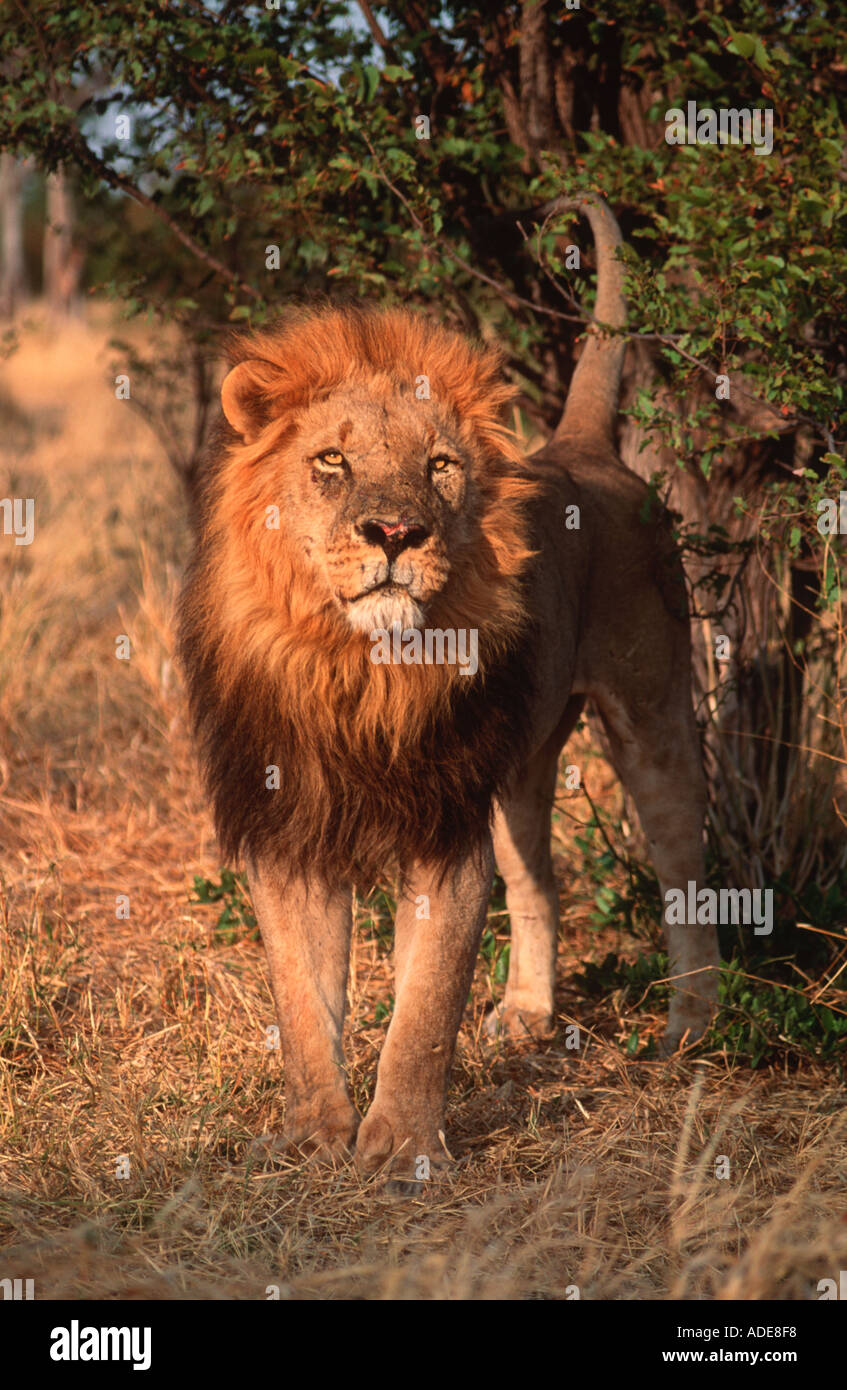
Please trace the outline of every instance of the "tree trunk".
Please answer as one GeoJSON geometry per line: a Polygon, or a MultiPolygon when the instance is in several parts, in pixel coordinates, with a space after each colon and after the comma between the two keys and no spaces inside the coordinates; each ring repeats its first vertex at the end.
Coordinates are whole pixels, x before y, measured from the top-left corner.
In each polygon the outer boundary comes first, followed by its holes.
{"type": "Polygon", "coordinates": [[[0,154],[0,316],[11,318],[27,296],[23,233],[23,196],[24,168],[9,151],[0,154]]]}
{"type": "Polygon", "coordinates": [[[71,195],[64,169],[60,167],[46,177],[46,215],[43,246],[43,283],[44,295],[49,314],[54,317],[63,317],[70,314],[75,304],[83,258],[73,243],[73,213],[71,195]]]}

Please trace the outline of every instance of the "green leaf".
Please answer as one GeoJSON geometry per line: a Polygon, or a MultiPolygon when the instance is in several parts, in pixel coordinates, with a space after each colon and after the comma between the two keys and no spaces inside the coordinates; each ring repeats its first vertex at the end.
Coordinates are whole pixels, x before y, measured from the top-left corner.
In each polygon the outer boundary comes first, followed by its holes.
{"type": "Polygon", "coordinates": [[[727,51],[734,53],[743,58],[747,59],[753,57],[756,49],[756,45],[758,41],[756,37],[746,33],[740,32],[735,32],[730,42],[726,45],[727,51]]]}
{"type": "Polygon", "coordinates": [[[378,89],[381,75],[379,69],[372,65],[367,65],[364,69],[364,100],[367,104],[372,100],[378,89]]]}
{"type": "Polygon", "coordinates": [[[753,57],[753,60],[758,67],[767,72],[773,72],[773,67],[768,57],[763,44],[760,38],[756,38],[753,57]]]}

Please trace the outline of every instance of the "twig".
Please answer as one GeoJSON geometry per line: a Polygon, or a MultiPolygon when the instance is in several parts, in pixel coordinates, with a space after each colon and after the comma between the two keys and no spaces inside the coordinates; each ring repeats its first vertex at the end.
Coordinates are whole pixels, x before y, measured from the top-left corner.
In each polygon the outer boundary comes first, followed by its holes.
{"type": "MultiPolygon", "coordinates": [[[[538,262],[546,277],[568,302],[578,309],[585,322],[601,328],[610,334],[619,333],[627,339],[656,342],[670,347],[688,362],[711,377],[715,382],[721,373],[716,373],[712,367],[683,348],[680,344],[681,334],[643,333],[616,329],[599,324],[595,318],[583,310],[573,295],[563,287],[544,262],[541,246],[541,238],[548,223],[557,211],[554,206],[546,215],[543,224],[539,227],[537,240],[538,262]]],[[[792,410],[790,417],[784,415],[781,407],[745,389],[736,383],[732,386],[736,394],[765,407],[779,416],[784,426],[793,428],[796,423],[805,423],[821,431],[821,435],[830,450],[835,451],[836,442],[831,432],[816,419],[792,410]]],[[[518,221],[517,225],[527,244],[529,239],[522,225],[518,221]]],[[[544,214],[549,204],[538,210],[544,214]]]]}
{"type": "Polygon", "coordinates": [[[255,300],[261,300],[262,294],[248,282],[239,279],[223,262],[206,250],[188,233],[183,229],[173,216],[129,180],[112,169],[91,150],[80,135],[76,133],[72,141],[72,147],[79,161],[95,171],[109,186],[125,193],[151,212],[166,225],[192,255],[206,265],[217,275],[255,300]]]}
{"type": "Polygon", "coordinates": [[[367,0],[357,0],[358,5],[364,17],[373,38],[392,63],[396,61],[395,51],[374,14],[367,0]]]}

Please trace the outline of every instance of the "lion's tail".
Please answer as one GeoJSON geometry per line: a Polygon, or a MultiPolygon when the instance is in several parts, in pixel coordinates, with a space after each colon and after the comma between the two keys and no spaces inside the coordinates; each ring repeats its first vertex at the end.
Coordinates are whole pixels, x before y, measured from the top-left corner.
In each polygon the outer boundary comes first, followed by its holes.
{"type": "Polygon", "coordinates": [[[551,214],[575,207],[589,221],[596,246],[598,282],[594,318],[600,328],[591,327],[572,378],[563,414],[553,436],[554,441],[576,433],[600,434],[606,442],[613,442],[626,340],[623,336],[602,331],[609,328],[623,330],[626,326],[626,303],[624,295],[624,267],[617,257],[617,249],[622,243],[622,235],[617,221],[607,205],[599,196],[591,194],[580,198],[560,197],[543,210],[551,214]]]}

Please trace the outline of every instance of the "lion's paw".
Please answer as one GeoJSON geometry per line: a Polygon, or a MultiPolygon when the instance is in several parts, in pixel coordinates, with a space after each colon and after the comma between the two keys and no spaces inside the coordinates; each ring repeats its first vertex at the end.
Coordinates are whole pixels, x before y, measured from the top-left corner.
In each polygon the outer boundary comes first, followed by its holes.
{"type": "Polygon", "coordinates": [[[658,1046],[658,1056],[665,1059],[682,1050],[686,1050],[692,1045],[701,1039],[708,1030],[714,1017],[715,1007],[712,999],[702,1000],[686,1001],[686,1007],[671,1011],[666,1030],[658,1046]]]}
{"type": "Polygon", "coordinates": [[[330,1162],[350,1158],[354,1152],[359,1118],[352,1106],[338,1105],[332,1113],[287,1109],[283,1132],[277,1135],[265,1135],[253,1141],[250,1152],[260,1158],[276,1154],[286,1154],[293,1157],[309,1158],[330,1162]]]}
{"type": "Polygon", "coordinates": [[[489,1012],[483,1023],[483,1036],[490,1042],[501,1040],[516,1040],[549,1037],[555,1030],[555,1023],[552,1014],[545,1012],[534,1012],[512,1006],[501,1006],[489,1012]]]}
{"type": "Polygon", "coordinates": [[[363,1174],[369,1175],[385,1169],[385,1190],[391,1195],[422,1196],[429,1182],[445,1178],[451,1159],[440,1132],[430,1133],[426,1127],[398,1116],[391,1118],[384,1112],[372,1112],[363,1121],[359,1130],[356,1147],[356,1160],[363,1174]]]}
{"type": "Polygon", "coordinates": [[[657,1045],[657,1054],[660,1059],[667,1059],[671,1057],[688,1051],[703,1035],[706,1030],[702,1027],[685,1029],[672,1028],[668,1027],[657,1045]]]}

